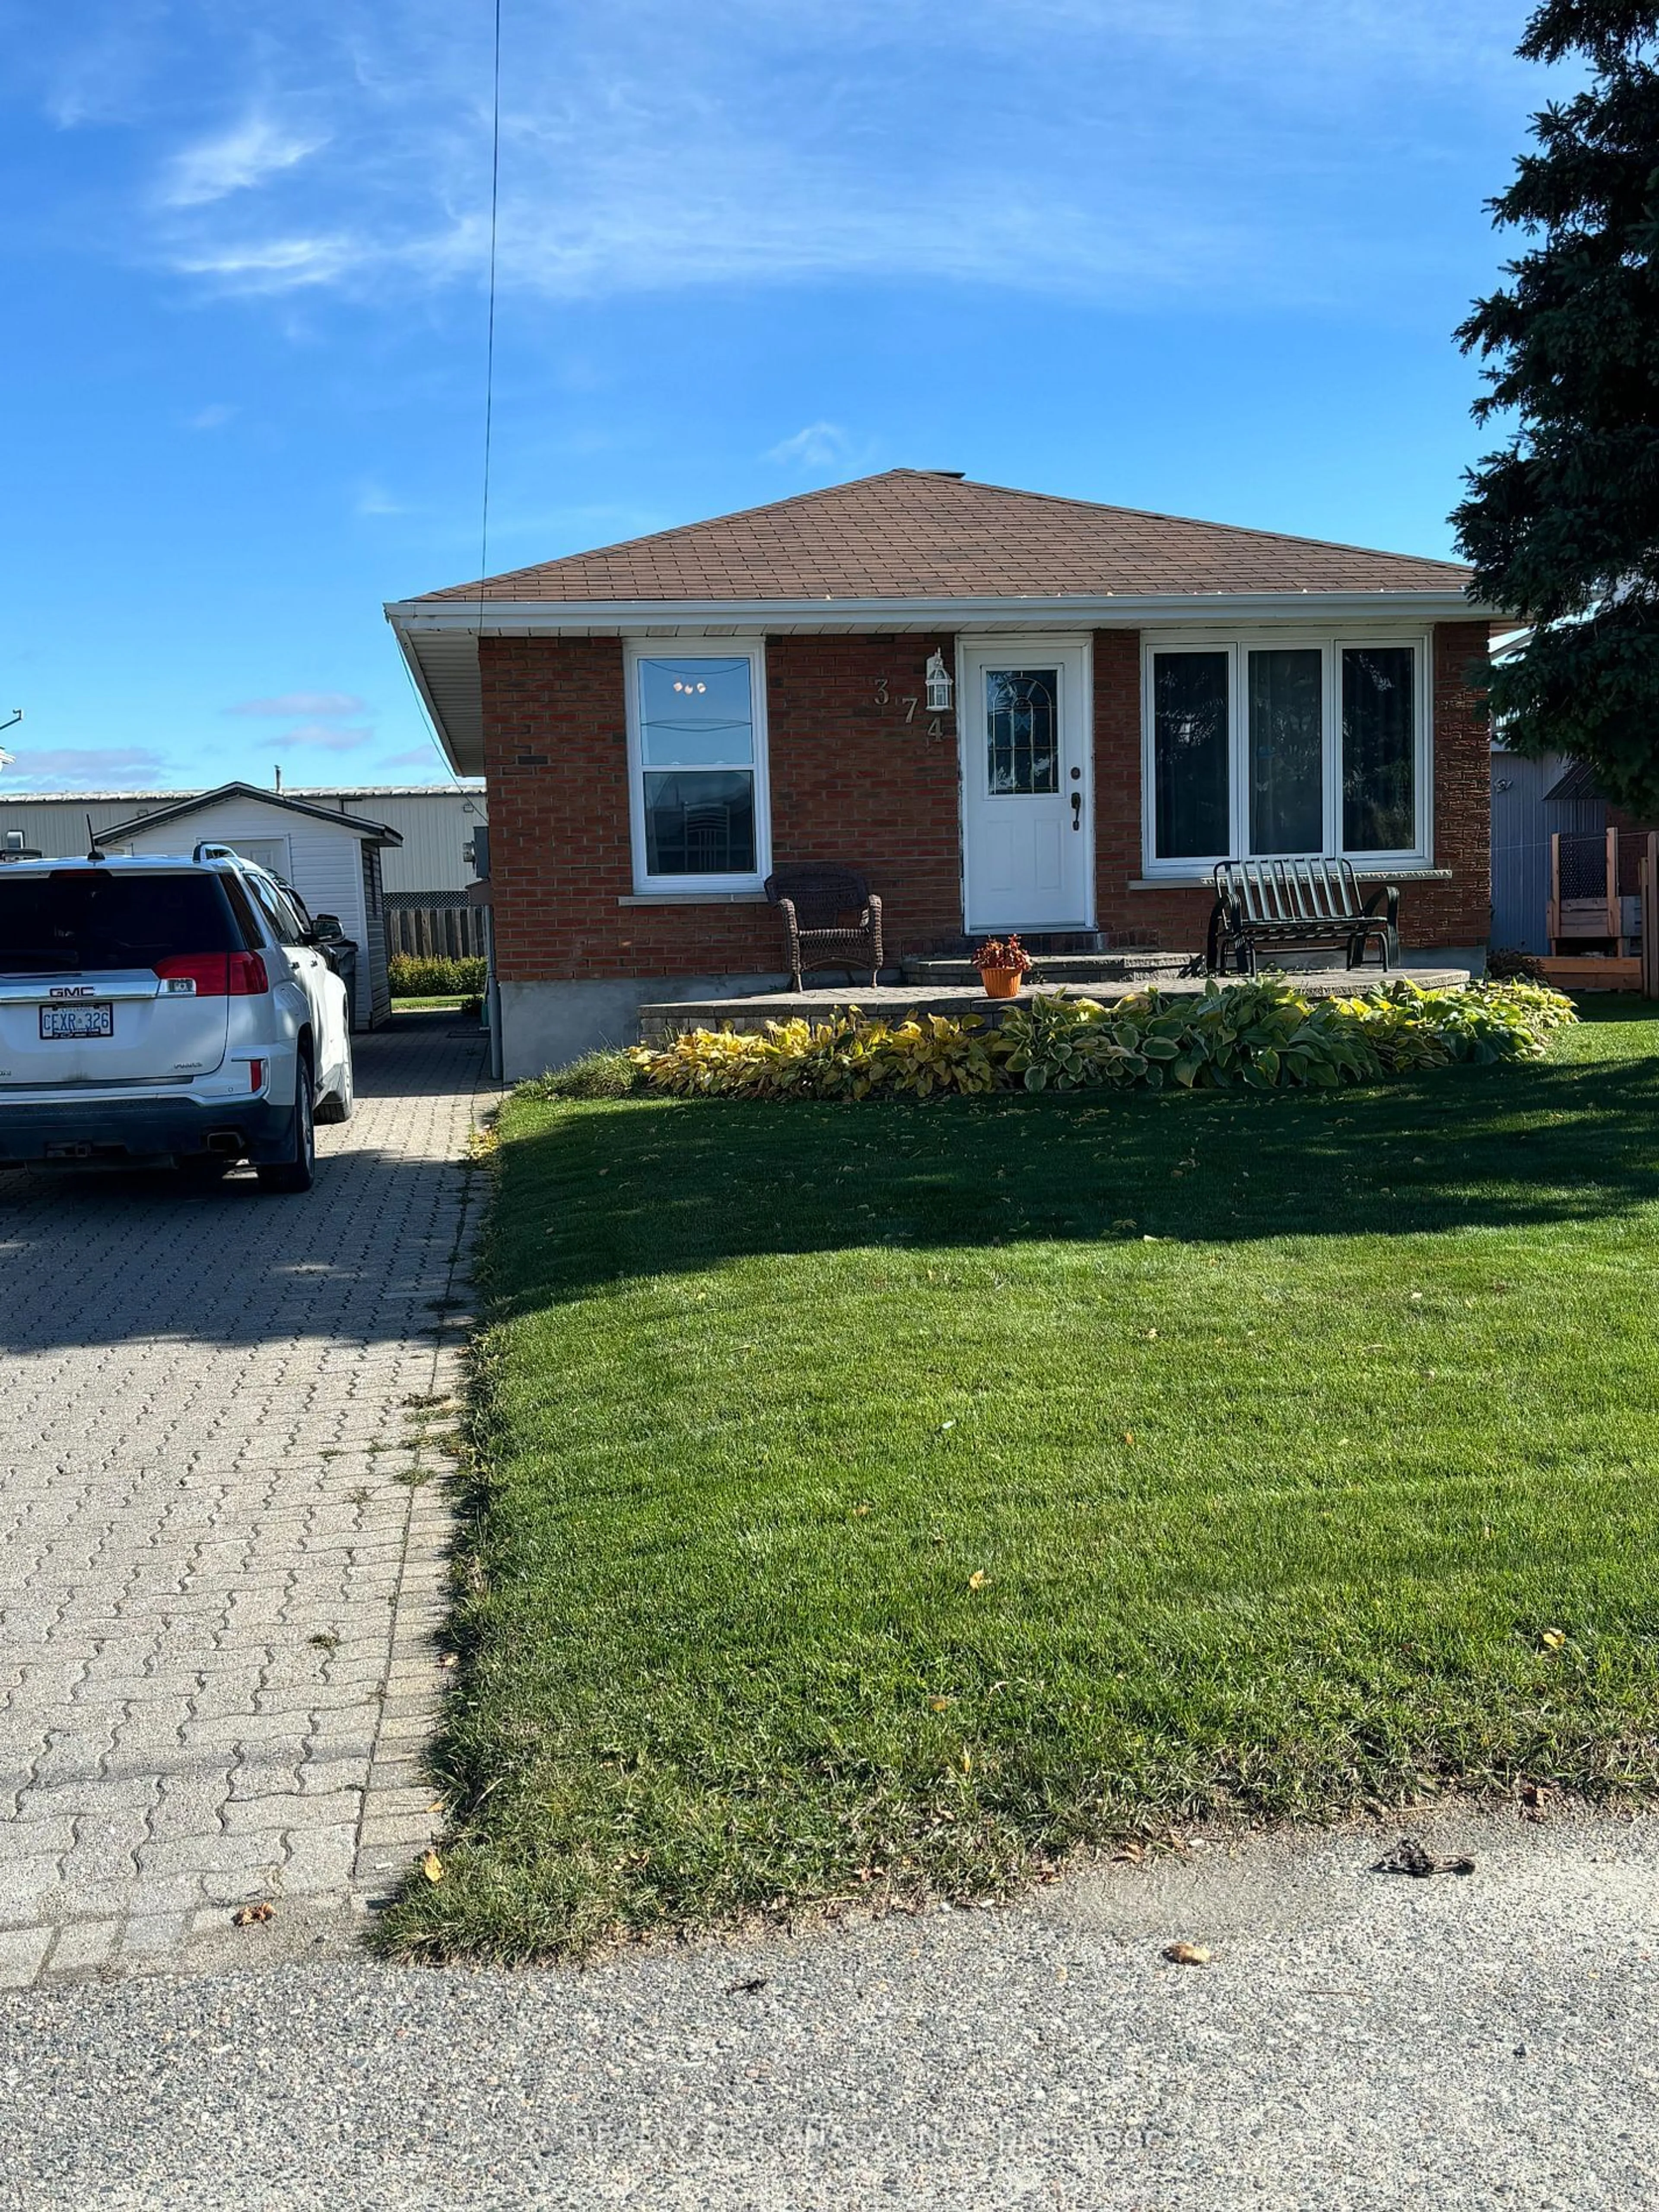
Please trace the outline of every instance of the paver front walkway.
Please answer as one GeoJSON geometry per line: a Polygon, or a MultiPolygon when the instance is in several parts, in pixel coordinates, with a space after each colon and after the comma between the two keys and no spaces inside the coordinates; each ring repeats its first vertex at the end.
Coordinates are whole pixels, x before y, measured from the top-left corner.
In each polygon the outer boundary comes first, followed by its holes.
{"type": "Polygon", "coordinates": [[[392,1884],[435,1824],[415,1759],[438,1692],[447,1513],[428,1476],[443,1465],[432,1438],[459,1376],[451,1300],[469,1229],[465,1138],[487,1079],[482,1042],[454,1016],[433,1016],[356,1042],[359,1104],[349,1125],[319,1131],[319,1179],[307,1197],[267,1196],[245,1170],[205,1192],[166,1174],[71,1176],[0,1172],[0,1984],[173,1960],[254,1899],[299,1917],[349,1912],[392,1884]]]}

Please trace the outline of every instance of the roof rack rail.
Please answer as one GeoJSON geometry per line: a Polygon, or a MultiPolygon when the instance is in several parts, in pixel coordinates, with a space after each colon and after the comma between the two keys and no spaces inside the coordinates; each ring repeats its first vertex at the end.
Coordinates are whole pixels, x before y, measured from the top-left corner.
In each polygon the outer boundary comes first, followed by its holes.
{"type": "Polygon", "coordinates": [[[199,864],[211,860],[236,860],[240,857],[233,848],[223,842],[204,841],[197,842],[192,854],[193,863],[199,864]]]}

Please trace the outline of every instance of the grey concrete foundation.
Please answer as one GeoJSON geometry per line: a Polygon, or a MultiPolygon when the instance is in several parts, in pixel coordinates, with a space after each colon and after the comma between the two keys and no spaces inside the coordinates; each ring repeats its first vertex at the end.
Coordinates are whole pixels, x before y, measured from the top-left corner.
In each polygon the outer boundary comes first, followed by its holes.
{"type": "Polygon", "coordinates": [[[503,981],[500,987],[503,1073],[509,1083],[532,1078],[565,1065],[591,1050],[631,1046],[638,1042],[640,1005],[747,996],[781,989],[789,978],[780,970],[773,974],[734,974],[589,981],[503,981]]]}

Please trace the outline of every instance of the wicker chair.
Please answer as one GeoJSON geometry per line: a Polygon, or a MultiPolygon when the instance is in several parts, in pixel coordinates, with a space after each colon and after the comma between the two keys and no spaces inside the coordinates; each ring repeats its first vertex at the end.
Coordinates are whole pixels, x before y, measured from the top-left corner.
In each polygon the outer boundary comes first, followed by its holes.
{"type": "Polygon", "coordinates": [[[881,898],[869,890],[865,878],[851,869],[832,866],[800,866],[779,870],[766,879],[766,896],[779,909],[784,923],[792,989],[803,992],[805,969],[830,967],[867,969],[874,988],[884,959],[881,898]],[[857,924],[849,924],[845,918],[856,912],[857,924]]]}

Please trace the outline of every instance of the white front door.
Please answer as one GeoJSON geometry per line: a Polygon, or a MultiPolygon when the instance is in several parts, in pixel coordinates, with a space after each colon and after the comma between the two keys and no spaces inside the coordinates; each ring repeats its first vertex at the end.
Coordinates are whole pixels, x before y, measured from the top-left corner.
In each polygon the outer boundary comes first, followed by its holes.
{"type": "Polygon", "coordinates": [[[1087,642],[1018,639],[963,641],[959,722],[963,749],[964,917],[968,932],[1092,928],[1092,822],[1089,695],[1091,654],[1087,642]]]}

